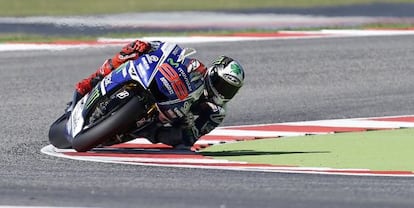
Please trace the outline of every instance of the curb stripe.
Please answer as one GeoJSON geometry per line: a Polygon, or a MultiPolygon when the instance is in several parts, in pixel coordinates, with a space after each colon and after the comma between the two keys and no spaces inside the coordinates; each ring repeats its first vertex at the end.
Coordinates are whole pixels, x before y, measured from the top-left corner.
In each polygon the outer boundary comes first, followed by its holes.
{"type": "Polygon", "coordinates": [[[265,125],[261,126],[257,126],[239,127],[235,128],[229,127],[223,129],[236,129],[245,130],[266,131],[291,131],[307,133],[325,133],[344,132],[354,132],[372,130],[379,130],[377,129],[358,128],[350,127],[332,127],[322,126],[306,125],[302,126],[298,125],[299,126],[285,125],[265,125]]]}
{"type": "MultiPolygon", "coordinates": [[[[199,153],[180,150],[174,150],[171,146],[160,144],[151,144],[148,140],[140,138],[126,143],[112,146],[105,148],[96,148],[88,152],[77,152],[73,150],[67,150],[56,149],[51,144],[41,149],[42,152],[49,155],[71,159],[110,163],[118,163],[136,165],[163,166],[164,167],[179,167],[198,168],[269,172],[292,173],[329,174],[340,175],[377,176],[389,176],[414,177],[414,171],[398,170],[380,171],[365,169],[340,169],[325,167],[301,167],[283,164],[277,165],[229,161],[222,159],[214,159],[208,156],[204,156],[199,153]]],[[[313,134],[327,134],[337,132],[348,132],[374,130],[391,129],[410,127],[414,127],[414,115],[404,116],[344,119],[296,122],[274,124],[220,127],[216,129],[209,134],[201,138],[192,148],[196,150],[204,148],[213,144],[225,143],[249,140],[259,139],[268,137],[277,138],[284,136],[293,136],[313,134]]]]}
{"type": "Polygon", "coordinates": [[[371,119],[377,121],[382,121],[397,122],[413,122],[414,124],[414,117],[393,117],[389,118],[383,118],[371,119]]]}

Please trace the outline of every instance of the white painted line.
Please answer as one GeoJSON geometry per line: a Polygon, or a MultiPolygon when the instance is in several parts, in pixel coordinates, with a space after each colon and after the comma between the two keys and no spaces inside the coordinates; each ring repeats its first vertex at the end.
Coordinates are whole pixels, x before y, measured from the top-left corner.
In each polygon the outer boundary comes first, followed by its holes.
{"type": "Polygon", "coordinates": [[[99,38],[96,43],[60,44],[24,43],[6,43],[0,44],[0,52],[5,51],[16,51],[39,50],[65,50],[75,48],[79,48],[104,47],[124,44],[132,41],[138,39],[149,41],[159,40],[163,41],[179,43],[200,43],[223,42],[236,42],[258,40],[262,40],[307,39],[321,38],[344,37],[382,36],[407,35],[414,35],[414,30],[321,30],[319,31],[280,31],[279,34],[305,34],[305,36],[298,35],[286,36],[268,36],[264,37],[259,34],[257,37],[231,36],[207,36],[161,37],[139,37],[132,39],[99,38]]]}
{"type": "MultiPolygon", "coordinates": [[[[247,130],[243,130],[223,129],[216,129],[211,132],[207,135],[218,136],[238,136],[259,137],[277,137],[284,136],[282,137],[289,136],[304,136],[310,133],[305,132],[297,132],[277,131],[265,131],[247,130]]],[[[312,134],[327,134],[325,133],[317,132],[312,132],[312,134]]]]}
{"type": "Polygon", "coordinates": [[[366,128],[399,128],[404,127],[406,128],[410,127],[414,127],[414,123],[408,122],[397,122],[377,121],[367,120],[347,119],[339,119],[335,120],[329,120],[313,121],[297,122],[283,123],[287,125],[298,126],[316,126],[337,127],[348,127],[353,128],[351,127],[366,128]]]}
{"type": "Polygon", "coordinates": [[[50,50],[55,51],[71,49],[83,49],[95,47],[105,47],[113,45],[118,45],[116,44],[105,44],[107,45],[99,44],[75,44],[71,45],[67,44],[44,44],[24,43],[5,43],[1,44],[0,42],[0,52],[9,51],[21,51],[42,50],[50,50]]]}
{"type": "MultiPolygon", "coordinates": [[[[213,36],[209,37],[203,36],[194,36],[186,37],[188,36],[185,36],[181,37],[143,37],[139,38],[140,40],[149,41],[162,41],[166,42],[183,43],[201,43],[222,42],[234,42],[247,41],[256,40],[275,39],[275,37],[227,37],[213,36]]],[[[128,43],[133,41],[137,39],[120,39],[104,38],[100,38],[99,37],[98,42],[105,43],[112,43],[116,42],[123,43],[128,43]]]]}
{"type": "MultiPolygon", "coordinates": [[[[88,208],[86,207],[69,207],[53,206],[20,206],[4,205],[0,205],[0,208],[88,208]]],[[[91,208],[93,207],[88,207],[91,208]]]]}
{"type": "Polygon", "coordinates": [[[387,36],[406,35],[414,35],[414,30],[323,30],[319,31],[323,34],[336,35],[356,36],[387,36]]]}
{"type": "MultiPolygon", "coordinates": [[[[306,121],[302,121],[283,123],[278,123],[258,124],[242,125],[228,126],[224,126],[216,128],[217,129],[225,129],[230,128],[232,129],[242,127],[259,127],[277,125],[287,125],[285,124],[293,125],[301,123],[305,125],[306,126],[312,126],[311,124],[307,124],[305,123],[318,122],[323,122],[327,121],[328,122],[334,120],[339,122],[345,120],[361,120],[372,121],[376,119],[384,119],[397,118],[401,118],[414,117],[414,115],[396,115],[398,116],[394,116],[374,117],[363,117],[347,119],[336,119],[326,120],[306,121]]],[[[409,125],[414,122],[399,122],[407,125],[409,125]]],[[[382,122],[387,122],[385,121],[379,121],[382,122]]],[[[390,123],[394,123],[396,122],[392,122],[390,123]]]]}

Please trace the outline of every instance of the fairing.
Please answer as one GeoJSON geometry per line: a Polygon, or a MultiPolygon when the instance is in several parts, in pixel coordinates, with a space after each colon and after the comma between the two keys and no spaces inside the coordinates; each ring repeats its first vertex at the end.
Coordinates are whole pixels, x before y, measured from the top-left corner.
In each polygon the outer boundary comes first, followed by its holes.
{"type": "MultiPolygon", "coordinates": [[[[137,59],[125,63],[108,75],[89,93],[77,104],[67,124],[68,135],[73,138],[83,130],[86,118],[88,114],[102,97],[111,95],[125,85],[132,82],[140,85],[142,89],[146,90],[154,95],[159,112],[166,120],[171,121],[178,119],[189,112],[191,103],[200,97],[204,89],[203,80],[199,80],[191,81],[191,74],[183,64],[189,55],[195,54],[195,50],[191,49],[183,49],[176,44],[166,43],[161,43],[158,49],[143,55],[137,59]]],[[[115,96],[128,96],[122,92],[115,96]]]]}

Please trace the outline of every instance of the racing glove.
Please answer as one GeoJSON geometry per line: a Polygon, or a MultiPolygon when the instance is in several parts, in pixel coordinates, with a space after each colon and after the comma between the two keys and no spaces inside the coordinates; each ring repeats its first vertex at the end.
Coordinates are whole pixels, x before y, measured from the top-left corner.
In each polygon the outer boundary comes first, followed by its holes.
{"type": "Polygon", "coordinates": [[[198,109],[199,114],[198,118],[195,119],[194,124],[195,127],[198,131],[198,136],[200,137],[210,132],[214,129],[221,124],[225,117],[226,113],[226,111],[225,106],[220,106],[215,104],[211,102],[203,102],[199,104],[198,109]]]}
{"type": "Polygon", "coordinates": [[[112,65],[115,69],[127,61],[136,59],[141,55],[151,49],[151,47],[149,43],[144,41],[136,40],[124,46],[121,51],[112,58],[112,65]]]}
{"type": "Polygon", "coordinates": [[[210,132],[222,123],[226,113],[225,106],[220,106],[210,102],[200,102],[196,108],[197,113],[195,117],[190,113],[186,118],[185,125],[182,126],[182,136],[183,144],[187,146],[191,146],[202,136],[210,132]]]}

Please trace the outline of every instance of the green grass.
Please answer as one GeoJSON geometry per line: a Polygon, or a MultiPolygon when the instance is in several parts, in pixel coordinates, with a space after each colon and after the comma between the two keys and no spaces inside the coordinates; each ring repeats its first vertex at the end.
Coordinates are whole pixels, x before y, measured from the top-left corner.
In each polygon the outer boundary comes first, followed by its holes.
{"type": "Polygon", "coordinates": [[[241,0],[181,0],[177,1],[167,0],[158,0],[154,1],[140,0],[123,0],[119,1],[109,0],[101,0],[97,1],[93,0],[0,0],[0,16],[23,16],[56,15],[77,15],[100,14],[132,12],[155,11],[169,11],[173,10],[177,11],[190,10],[216,10],[239,9],[262,8],[289,7],[305,7],[328,6],[339,5],[362,4],[378,2],[390,2],[394,3],[405,2],[413,2],[413,0],[327,0],[241,0]]]}
{"type": "Polygon", "coordinates": [[[30,34],[16,33],[0,33],[0,43],[4,43],[23,42],[33,42],[46,43],[50,43],[60,41],[92,41],[97,39],[97,37],[93,36],[72,36],[68,37],[56,36],[46,36],[30,34]]]}
{"type": "Polygon", "coordinates": [[[387,170],[414,171],[414,129],[404,129],[400,130],[375,131],[360,133],[343,133],[327,135],[306,136],[298,137],[288,137],[277,139],[266,139],[229,144],[212,146],[202,151],[202,155],[211,156],[218,159],[226,159],[234,161],[245,161],[253,163],[259,163],[281,165],[293,165],[311,167],[352,168],[358,168],[376,170],[387,170]]]}

